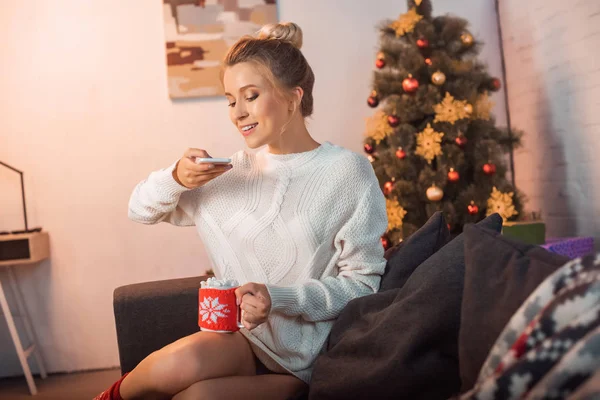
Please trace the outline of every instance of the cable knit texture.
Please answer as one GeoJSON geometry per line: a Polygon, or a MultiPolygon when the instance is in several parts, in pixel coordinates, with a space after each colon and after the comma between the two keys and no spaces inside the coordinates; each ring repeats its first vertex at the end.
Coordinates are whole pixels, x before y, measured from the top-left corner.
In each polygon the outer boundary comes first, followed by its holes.
{"type": "Polygon", "coordinates": [[[241,329],[260,360],[271,370],[290,373],[309,383],[314,360],[323,348],[335,318],[351,299],[377,292],[385,266],[384,253],[380,240],[387,227],[387,217],[385,201],[372,167],[365,157],[330,143],[326,142],[313,150],[301,153],[278,155],[270,153],[264,148],[256,153],[241,151],[232,156],[233,169],[198,189],[189,190],[176,182],[171,175],[175,165],[153,173],[136,187],[130,199],[129,218],[140,223],[153,224],[163,221],[180,226],[195,226],[206,247],[218,279],[237,279],[240,283],[255,282],[266,284],[272,300],[272,309],[267,322],[250,331],[241,329]]]}

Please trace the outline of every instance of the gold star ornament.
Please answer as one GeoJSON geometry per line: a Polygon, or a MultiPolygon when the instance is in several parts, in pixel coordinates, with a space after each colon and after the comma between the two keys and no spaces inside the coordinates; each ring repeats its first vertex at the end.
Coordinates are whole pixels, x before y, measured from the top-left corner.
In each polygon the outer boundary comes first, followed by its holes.
{"type": "Polygon", "coordinates": [[[428,124],[426,128],[421,132],[417,134],[417,145],[415,154],[422,156],[430,164],[435,157],[442,154],[441,146],[442,138],[444,135],[444,133],[437,132],[428,124]]]}
{"type": "Polygon", "coordinates": [[[386,205],[388,217],[388,231],[395,229],[401,228],[403,225],[403,220],[407,213],[407,212],[399,203],[396,199],[386,199],[386,205]]]}
{"type": "Polygon", "coordinates": [[[406,13],[400,15],[398,19],[389,26],[396,31],[396,38],[404,35],[407,33],[413,32],[416,25],[424,16],[417,14],[416,8],[413,7],[406,13]]]}
{"type": "Polygon", "coordinates": [[[477,100],[475,104],[473,118],[476,119],[486,120],[490,120],[492,108],[493,108],[494,104],[489,98],[488,93],[484,92],[478,96],[477,100]]]}
{"type": "Polygon", "coordinates": [[[468,104],[466,100],[455,100],[453,96],[446,92],[444,100],[440,103],[434,106],[434,110],[436,114],[434,122],[450,122],[453,126],[456,121],[469,117],[468,107],[467,106],[468,104]]]}
{"type": "Polygon", "coordinates": [[[366,135],[371,138],[375,140],[377,144],[378,144],[388,136],[394,132],[394,128],[389,125],[387,115],[382,111],[378,111],[372,116],[367,118],[366,127],[366,135]]]}
{"type": "Polygon", "coordinates": [[[502,217],[504,222],[513,216],[519,215],[514,206],[513,199],[514,193],[512,192],[505,193],[501,192],[494,186],[490,197],[487,202],[487,216],[497,213],[502,217]]]}

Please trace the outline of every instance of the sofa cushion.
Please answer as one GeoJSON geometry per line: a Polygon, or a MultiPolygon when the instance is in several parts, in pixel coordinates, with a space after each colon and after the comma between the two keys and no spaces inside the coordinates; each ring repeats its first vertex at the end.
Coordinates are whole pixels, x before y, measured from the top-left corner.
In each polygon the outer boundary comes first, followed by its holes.
{"type": "Polygon", "coordinates": [[[471,389],[477,380],[480,370],[494,343],[511,317],[540,283],[562,265],[570,260],[566,257],[549,252],[539,246],[526,244],[478,226],[466,226],[464,231],[465,239],[465,281],[461,314],[461,326],[459,336],[460,371],[463,391],[471,389]]]}
{"type": "Polygon", "coordinates": [[[387,251],[386,254],[388,260],[385,271],[382,278],[379,292],[395,288],[399,288],[403,286],[415,269],[424,261],[446,244],[449,237],[449,233],[446,222],[441,212],[435,212],[422,227],[405,240],[387,251]]]}
{"type": "MultiPolygon", "coordinates": [[[[344,309],[332,328],[328,350],[318,358],[314,364],[309,399],[398,398],[446,399],[460,390],[460,380],[458,362],[458,337],[464,274],[463,235],[459,235],[417,267],[402,287],[352,300],[344,309]]],[[[495,213],[479,223],[497,231],[501,230],[502,218],[495,213]]]]}

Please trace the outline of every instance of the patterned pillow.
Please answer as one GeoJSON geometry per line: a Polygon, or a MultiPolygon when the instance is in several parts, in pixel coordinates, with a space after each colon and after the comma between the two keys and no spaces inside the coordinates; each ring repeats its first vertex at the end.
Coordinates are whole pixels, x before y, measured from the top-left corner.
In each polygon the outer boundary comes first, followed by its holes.
{"type": "Polygon", "coordinates": [[[544,279],[569,260],[563,256],[549,252],[538,246],[523,243],[477,226],[465,226],[465,281],[461,311],[461,324],[459,336],[459,348],[461,383],[461,390],[466,391],[473,387],[483,364],[496,339],[513,314],[544,279]]]}

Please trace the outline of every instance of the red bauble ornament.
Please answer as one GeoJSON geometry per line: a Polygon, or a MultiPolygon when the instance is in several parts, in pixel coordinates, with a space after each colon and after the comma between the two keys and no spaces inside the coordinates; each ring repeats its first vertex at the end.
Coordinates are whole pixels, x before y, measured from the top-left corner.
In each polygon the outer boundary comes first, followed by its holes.
{"type": "Polygon", "coordinates": [[[397,116],[393,115],[391,115],[387,117],[388,123],[391,127],[396,127],[400,124],[400,120],[397,116]]]}
{"type": "Polygon", "coordinates": [[[386,64],[384,59],[377,59],[375,64],[378,69],[382,69],[386,64]]]}
{"type": "Polygon", "coordinates": [[[384,236],[382,236],[381,239],[382,246],[384,247],[384,250],[388,250],[390,247],[390,243],[388,238],[384,236]]]}
{"type": "Polygon", "coordinates": [[[374,90],[371,95],[368,99],[368,105],[373,108],[377,107],[379,104],[379,99],[376,92],[374,90]]]}
{"type": "Polygon", "coordinates": [[[484,164],[482,168],[484,173],[487,175],[494,175],[496,171],[496,167],[495,164],[489,162],[485,164],[484,164]]]}
{"type": "Polygon", "coordinates": [[[479,210],[478,206],[473,202],[475,201],[471,201],[470,206],[469,204],[467,208],[470,215],[477,215],[479,211],[479,210]]]}
{"type": "Polygon", "coordinates": [[[458,136],[455,140],[455,142],[460,148],[464,148],[466,145],[468,141],[467,142],[467,138],[461,135],[462,136],[458,136]]]}
{"type": "Polygon", "coordinates": [[[416,92],[419,87],[419,83],[417,79],[413,78],[410,74],[409,77],[403,80],[402,86],[404,91],[408,93],[412,93],[416,92]]]}
{"type": "Polygon", "coordinates": [[[430,66],[432,65],[432,61],[431,58],[426,58],[425,61],[426,64],[430,66]]]}
{"type": "Polygon", "coordinates": [[[402,159],[406,158],[406,153],[400,146],[396,152],[396,156],[398,159],[402,159]]]}
{"type": "Polygon", "coordinates": [[[460,178],[460,176],[458,172],[453,169],[455,168],[450,168],[450,170],[448,173],[448,180],[451,182],[457,182],[460,178]]]}
{"type": "Polygon", "coordinates": [[[424,38],[421,38],[417,40],[417,46],[421,49],[425,49],[429,47],[429,42],[428,40],[424,38]]]}
{"type": "Polygon", "coordinates": [[[500,90],[500,89],[502,86],[500,79],[496,78],[493,78],[490,83],[491,90],[496,91],[500,90]]]}
{"type": "Polygon", "coordinates": [[[384,188],[383,192],[385,195],[389,195],[392,191],[394,187],[394,186],[393,182],[389,181],[384,184],[384,188]]]}
{"type": "Polygon", "coordinates": [[[450,232],[451,230],[451,226],[448,222],[447,227],[450,232]]]}
{"type": "Polygon", "coordinates": [[[364,145],[364,149],[365,153],[369,154],[373,154],[374,152],[374,147],[368,143],[364,145]]]}

